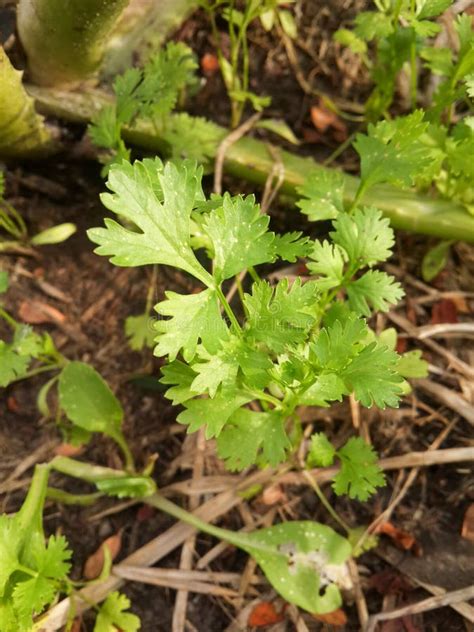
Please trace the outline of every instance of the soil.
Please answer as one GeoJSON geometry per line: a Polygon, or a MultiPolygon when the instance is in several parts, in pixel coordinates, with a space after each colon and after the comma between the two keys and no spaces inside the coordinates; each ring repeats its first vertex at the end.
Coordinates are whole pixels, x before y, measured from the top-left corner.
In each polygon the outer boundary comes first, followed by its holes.
{"type": "MultiPolygon", "coordinates": [[[[104,187],[99,166],[70,152],[45,162],[13,165],[7,172],[7,199],[23,214],[31,234],[58,223],[72,221],[79,230],[65,245],[51,246],[26,254],[1,255],[0,266],[10,272],[11,287],[2,303],[18,320],[35,301],[58,310],[51,321],[37,325],[40,331],[48,331],[65,357],[89,362],[105,377],[125,409],[125,433],[139,465],[145,464],[150,455],[157,454],[156,479],[160,487],[191,478],[194,455],[192,440],[175,423],[176,411],[165,398],[158,380],[160,363],[149,351],[131,352],[123,329],[126,317],[142,313],[150,282],[150,270],[119,268],[94,254],[85,230],[102,224],[104,212],[98,197],[104,187]]],[[[460,537],[467,509],[474,501],[474,479],[467,463],[420,468],[418,476],[389,520],[416,540],[408,552],[396,548],[401,544],[382,535],[382,547],[360,557],[361,580],[370,613],[379,612],[383,606],[397,607],[429,597],[418,582],[440,585],[450,591],[474,583],[474,544],[460,537]]],[[[396,312],[413,325],[470,320],[474,306],[472,288],[474,249],[464,244],[454,245],[446,268],[429,287],[420,281],[420,260],[433,241],[401,232],[397,234],[396,254],[390,264],[402,281],[407,295],[396,312]]],[[[334,30],[349,23],[368,3],[362,0],[308,1],[295,4],[300,33],[296,51],[300,72],[319,92],[361,104],[371,88],[367,77],[331,39],[334,30]]],[[[303,91],[278,33],[269,35],[258,25],[250,31],[253,89],[273,97],[268,115],[284,119],[305,144],[292,150],[324,159],[339,145],[333,130],[317,134],[310,116],[310,107],[319,103],[318,96],[303,91]]],[[[74,550],[73,578],[80,580],[85,561],[110,535],[120,532],[123,540],[117,562],[163,532],[174,522],[161,514],[136,505],[114,512],[117,503],[104,500],[87,509],[48,503],[44,520],[48,532],[63,531],[74,550]]],[[[472,426],[452,409],[433,398],[415,384],[413,392],[405,398],[399,410],[362,410],[363,422],[380,457],[425,451],[442,431],[447,431],[441,448],[472,446],[472,426]]],[[[45,379],[41,376],[13,385],[0,395],[0,486],[34,453],[47,457],[62,440],[54,421],[40,420],[35,397],[45,379]]],[[[256,519],[274,506],[278,516],[331,522],[311,490],[286,484],[272,504],[264,493],[225,515],[219,524],[234,529],[242,528],[251,515],[256,519]]],[[[235,608],[231,600],[190,593],[187,611],[189,630],[224,632],[252,598],[276,600],[265,585],[235,608]]],[[[171,631],[176,591],[129,582],[123,589],[132,601],[132,610],[141,617],[143,632],[171,631]]],[[[387,474],[387,486],[368,503],[361,504],[337,498],[324,488],[339,513],[351,524],[368,524],[385,509],[406,479],[404,471],[396,470],[387,474]]],[[[394,622],[383,632],[407,631],[460,632],[468,629],[461,615],[448,607],[394,622]]],[[[472,384],[455,372],[437,352],[399,330],[399,349],[421,349],[424,357],[432,366],[432,378],[473,398],[472,384]]],[[[230,113],[219,73],[204,77],[202,89],[189,106],[189,110],[225,124],[230,113]]],[[[354,432],[349,403],[322,411],[307,410],[307,422],[313,421],[340,444],[354,432]]],[[[214,49],[205,14],[197,12],[180,29],[176,37],[190,44],[200,59],[214,49]]],[[[96,437],[82,454],[88,461],[120,467],[120,456],[112,442],[96,437]]],[[[211,570],[241,572],[246,568],[247,556],[229,547],[211,563],[211,570]]],[[[20,483],[2,496],[2,511],[14,512],[22,503],[31,470],[27,468],[14,478],[20,483]]],[[[161,267],[154,290],[155,303],[162,299],[165,289],[189,289],[188,279],[161,267]]],[[[437,342],[460,360],[471,364],[474,354],[468,338],[445,338],[437,342]]],[[[270,211],[274,226],[289,230],[304,224],[298,215],[277,204],[270,211]]],[[[360,628],[356,605],[343,606],[349,622],[341,629],[354,632],[360,628]]],[[[197,536],[195,561],[216,545],[212,537],[197,536]]],[[[305,615],[304,622],[309,632],[334,630],[333,626],[305,615]]],[[[207,476],[224,472],[209,447],[205,461],[207,476]]],[[[159,567],[180,568],[180,547],[160,561],[159,567]]],[[[265,628],[271,631],[296,629],[288,613],[283,623],[265,628]]],[[[225,180],[225,185],[235,191],[249,191],[248,184],[225,180]]],[[[344,154],[340,163],[350,170],[355,165],[350,152],[344,154]]],[[[58,477],[56,482],[72,492],[82,488],[58,477]]],[[[79,629],[93,630],[92,618],[86,614],[79,629]]],[[[70,128],[71,145],[83,130],[70,128]]],[[[380,329],[391,322],[380,316],[375,324],[380,329]]]]}

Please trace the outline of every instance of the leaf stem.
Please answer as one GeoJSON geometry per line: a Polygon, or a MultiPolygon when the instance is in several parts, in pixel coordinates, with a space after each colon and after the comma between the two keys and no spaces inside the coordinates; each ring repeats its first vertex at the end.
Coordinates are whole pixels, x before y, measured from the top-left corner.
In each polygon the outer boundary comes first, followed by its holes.
{"type": "Polygon", "coordinates": [[[242,333],[242,329],[235,315],[224,294],[220,286],[216,286],[216,292],[221,303],[231,323],[237,332],[241,335],[242,333]]]}
{"type": "Polygon", "coordinates": [[[329,513],[333,518],[348,534],[351,532],[351,528],[347,524],[337,513],[333,508],[325,496],[320,487],[314,478],[308,470],[303,469],[302,473],[318,497],[321,502],[329,513]]]}

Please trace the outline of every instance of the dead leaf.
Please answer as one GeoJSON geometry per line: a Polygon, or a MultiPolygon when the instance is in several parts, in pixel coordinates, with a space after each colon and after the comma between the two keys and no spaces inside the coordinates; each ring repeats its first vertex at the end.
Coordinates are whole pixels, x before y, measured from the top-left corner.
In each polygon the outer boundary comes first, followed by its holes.
{"type": "Polygon", "coordinates": [[[82,620],[82,618],[80,617],[76,617],[78,618],[75,618],[70,629],[70,632],[81,632],[82,620]]]}
{"type": "Polygon", "coordinates": [[[416,549],[420,550],[415,538],[407,532],[394,526],[391,522],[382,522],[377,528],[375,532],[378,534],[384,534],[391,538],[398,547],[407,551],[412,550],[416,555],[416,549]]]}
{"type": "Polygon", "coordinates": [[[471,503],[465,513],[461,533],[462,537],[473,542],[474,542],[474,503],[471,503]]]}
{"type": "Polygon", "coordinates": [[[369,586],[374,589],[380,594],[384,596],[387,595],[396,595],[408,593],[413,588],[406,578],[406,577],[392,569],[387,569],[371,576],[369,580],[369,586]]]}
{"type": "Polygon", "coordinates": [[[286,496],[283,491],[282,487],[279,485],[272,485],[264,489],[261,498],[262,502],[266,505],[273,505],[281,502],[286,500],[286,496]]]}
{"type": "Polygon", "coordinates": [[[407,339],[402,337],[397,337],[396,348],[397,353],[400,354],[404,353],[407,349],[407,339]]]}
{"type": "Polygon", "coordinates": [[[443,299],[433,305],[432,309],[431,324],[452,323],[458,323],[458,316],[457,318],[458,311],[456,306],[454,302],[450,299],[443,299]]]}
{"type": "Polygon", "coordinates": [[[281,612],[278,614],[273,603],[267,601],[257,604],[249,615],[248,624],[249,627],[263,627],[280,622],[284,620],[284,614],[281,612]]]}
{"type": "Polygon", "coordinates": [[[313,618],[324,623],[337,627],[341,627],[347,624],[347,617],[344,611],[341,608],[325,614],[312,614],[313,618]]]}
{"type": "Polygon", "coordinates": [[[18,414],[21,412],[21,408],[17,400],[14,396],[9,396],[6,401],[7,407],[8,410],[13,413],[18,414]]]}
{"type": "Polygon", "coordinates": [[[71,444],[63,443],[59,445],[54,449],[55,454],[59,456],[72,457],[76,456],[82,453],[84,448],[83,446],[78,446],[71,444]]]}
{"type": "Polygon", "coordinates": [[[64,323],[66,319],[65,315],[57,309],[45,303],[33,300],[31,301],[23,301],[20,306],[18,314],[21,320],[26,323],[34,325],[34,324],[55,323],[64,323]]]}
{"type": "Polygon", "coordinates": [[[201,69],[205,75],[210,76],[216,73],[219,69],[219,63],[218,59],[216,55],[212,53],[205,53],[201,59],[201,69]]]}
{"type": "Polygon", "coordinates": [[[335,139],[339,142],[343,142],[347,137],[347,125],[340,119],[336,113],[331,110],[320,100],[318,104],[311,107],[310,112],[311,121],[318,132],[324,133],[331,130],[335,139]]]}
{"type": "Polygon", "coordinates": [[[104,547],[109,548],[110,556],[112,561],[116,558],[121,548],[122,536],[120,530],[119,532],[107,538],[101,545],[86,561],[83,574],[86,579],[91,580],[97,578],[100,574],[104,565],[104,547]]]}
{"type": "Polygon", "coordinates": [[[470,313],[470,309],[465,298],[462,294],[454,294],[454,293],[450,296],[451,300],[455,305],[458,312],[466,314],[470,313]]]}
{"type": "Polygon", "coordinates": [[[152,518],[155,514],[156,512],[154,508],[149,505],[144,504],[138,508],[136,515],[136,518],[138,522],[145,522],[152,518]]]}

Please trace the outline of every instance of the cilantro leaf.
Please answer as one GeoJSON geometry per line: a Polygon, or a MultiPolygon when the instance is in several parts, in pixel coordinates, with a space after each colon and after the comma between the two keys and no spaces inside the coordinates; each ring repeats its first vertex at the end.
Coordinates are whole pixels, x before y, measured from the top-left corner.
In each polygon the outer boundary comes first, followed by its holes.
{"type": "Polygon", "coordinates": [[[359,354],[364,345],[363,341],[367,333],[368,329],[365,321],[352,314],[342,321],[336,320],[330,325],[320,330],[318,337],[311,347],[315,362],[326,371],[338,373],[344,369],[353,358],[359,354]]]}
{"type": "Polygon", "coordinates": [[[417,0],[416,7],[416,12],[419,19],[433,18],[438,16],[451,6],[453,0],[417,0]]]}
{"type": "Polygon", "coordinates": [[[398,360],[398,354],[374,342],[363,348],[361,352],[351,360],[350,364],[340,372],[340,376],[348,388],[352,391],[363,406],[370,407],[374,404],[383,410],[387,406],[398,407],[401,392],[400,383],[402,379],[398,373],[396,367],[398,360]]]}
{"type": "Polygon", "coordinates": [[[356,209],[352,215],[342,214],[333,222],[334,230],[330,234],[334,242],[344,249],[350,261],[354,268],[359,268],[366,265],[370,267],[379,262],[384,261],[390,257],[392,247],[394,243],[394,234],[389,224],[389,220],[383,217],[381,211],[373,207],[368,207],[361,209],[356,209]]]}
{"type": "Polygon", "coordinates": [[[287,279],[282,279],[274,289],[265,281],[254,283],[251,295],[246,294],[244,302],[248,315],[246,334],[253,340],[265,343],[268,347],[277,352],[282,352],[286,345],[298,343],[304,339],[306,330],[314,321],[312,310],[315,306],[317,299],[317,290],[315,282],[309,281],[303,285],[298,277],[290,287],[287,279]]]}
{"type": "Polygon", "coordinates": [[[344,209],[343,199],[344,191],[344,177],[340,172],[328,170],[318,170],[309,177],[302,186],[298,187],[297,191],[304,199],[298,200],[297,205],[310,221],[318,221],[331,219],[335,219],[344,209]]]}
{"type": "Polygon", "coordinates": [[[395,279],[384,272],[377,270],[370,270],[357,280],[353,281],[346,285],[346,290],[348,295],[350,307],[355,312],[367,316],[371,316],[371,309],[383,312],[387,312],[391,305],[395,304],[403,297],[404,293],[400,284],[395,279]]]}
{"type": "Polygon", "coordinates": [[[190,366],[178,360],[174,360],[161,368],[162,375],[160,382],[167,385],[173,385],[166,391],[165,396],[172,401],[173,405],[182,403],[196,396],[196,393],[191,390],[191,385],[197,375],[190,366]]]}
{"type": "Polygon", "coordinates": [[[410,115],[369,125],[367,135],[358,134],[354,146],[361,159],[361,178],[364,188],[383,182],[389,182],[399,186],[409,186],[431,165],[431,150],[420,140],[429,125],[423,120],[424,114],[420,109],[410,115]]]}
{"type": "Polygon", "coordinates": [[[201,164],[206,163],[214,159],[219,145],[225,135],[225,131],[210,121],[202,117],[191,116],[185,112],[179,112],[171,115],[167,118],[165,126],[161,134],[162,139],[170,148],[172,158],[186,158],[194,160],[201,164]]]}
{"type": "Polygon", "coordinates": [[[341,468],[334,478],[333,489],[337,495],[348,494],[350,498],[365,501],[376,491],[376,488],[385,485],[385,477],[377,462],[377,456],[372,447],[364,442],[361,438],[351,438],[344,446],[337,451],[337,455],[341,462],[341,468]]]}
{"type": "Polygon", "coordinates": [[[125,321],[125,333],[127,337],[130,348],[135,351],[139,351],[146,347],[152,348],[156,335],[156,333],[151,325],[149,314],[144,313],[137,316],[129,316],[125,321]]]}
{"type": "Polygon", "coordinates": [[[227,327],[220,313],[218,297],[215,291],[211,289],[207,289],[197,294],[183,295],[170,291],[165,293],[167,299],[155,305],[155,309],[160,315],[172,317],[168,320],[157,320],[155,327],[159,334],[156,339],[157,345],[155,352],[156,356],[168,356],[170,360],[174,360],[181,351],[187,363],[194,358],[199,340],[210,353],[215,352],[219,345],[219,341],[226,336],[227,327]]]}
{"type": "Polygon", "coordinates": [[[261,460],[265,463],[274,467],[285,460],[286,452],[291,445],[284,428],[284,418],[276,412],[255,412],[245,408],[241,408],[231,415],[217,440],[218,455],[226,461],[227,468],[231,470],[242,470],[261,460]]]}
{"type": "Polygon", "coordinates": [[[98,254],[111,257],[111,262],[117,265],[134,267],[149,264],[164,264],[179,268],[189,273],[207,285],[213,286],[214,282],[211,276],[198,262],[190,245],[190,216],[197,199],[202,197],[201,181],[202,169],[185,162],[179,164],[167,163],[164,167],[159,158],[137,161],[132,165],[125,162],[119,165],[113,165],[110,171],[107,186],[114,193],[106,193],[100,196],[104,205],[117,214],[134,223],[141,232],[131,230],[110,219],[105,220],[106,228],[95,228],[88,231],[89,239],[100,246],[94,251],[98,254]]]}
{"type": "Polygon", "coordinates": [[[277,256],[283,260],[293,263],[299,258],[306,257],[309,253],[311,248],[309,237],[301,237],[302,232],[296,231],[283,234],[284,235],[275,235],[273,247],[277,256]]]}
{"type": "Polygon", "coordinates": [[[345,251],[339,246],[325,240],[321,242],[319,241],[314,242],[313,249],[309,255],[311,261],[307,263],[307,267],[311,274],[318,276],[317,283],[317,287],[323,291],[337,287],[341,285],[344,275],[344,265],[347,259],[345,251]]]}
{"type": "Polygon", "coordinates": [[[311,436],[311,443],[307,458],[307,463],[308,467],[327,467],[332,465],[336,454],[336,450],[324,433],[316,433],[311,436]]]}
{"type": "Polygon", "coordinates": [[[275,260],[274,233],[268,232],[269,217],[261,214],[253,196],[243,197],[239,196],[233,197],[225,193],[222,206],[208,215],[204,223],[204,228],[212,242],[214,253],[214,275],[218,282],[229,278],[250,267],[275,260]]]}
{"type": "Polygon", "coordinates": [[[44,607],[52,602],[56,593],[56,584],[52,581],[40,574],[36,575],[38,576],[17,583],[14,588],[12,594],[13,607],[17,618],[20,630],[27,630],[31,629],[33,615],[38,614],[44,609],[44,607]]]}
{"type": "Polygon", "coordinates": [[[193,364],[192,369],[197,374],[191,385],[191,389],[197,393],[208,393],[211,398],[215,396],[218,388],[221,384],[225,387],[232,386],[236,379],[239,367],[235,354],[226,352],[226,350],[222,349],[213,354],[207,353],[203,348],[199,353],[201,361],[193,364]]]}
{"type": "Polygon", "coordinates": [[[0,387],[6,387],[14,380],[23,376],[27,372],[31,357],[19,355],[11,346],[0,340],[0,387]]]}
{"type": "Polygon", "coordinates": [[[130,600],[124,595],[116,591],[109,594],[99,610],[94,628],[94,632],[137,632],[140,628],[140,619],[135,615],[126,611],[130,608],[130,600]]]}
{"type": "Polygon", "coordinates": [[[420,350],[413,350],[400,355],[396,368],[397,372],[404,378],[420,378],[428,376],[428,364],[422,359],[420,350]]]}
{"type": "Polygon", "coordinates": [[[302,405],[324,407],[328,407],[330,402],[341,401],[343,396],[350,393],[344,383],[338,375],[334,373],[323,373],[316,378],[316,380],[301,394],[299,402],[302,405]]]}
{"type": "Polygon", "coordinates": [[[0,597],[3,597],[6,585],[11,576],[17,569],[19,563],[18,555],[23,535],[18,527],[17,522],[14,517],[10,517],[5,515],[0,515],[0,597]]]}
{"type": "Polygon", "coordinates": [[[188,432],[191,433],[204,426],[206,427],[205,433],[206,439],[218,437],[231,415],[239,408],[250,401],[253,398],[233,388],[228,390],[222,390],[212,399],[193,399],[185,402],[184,405],[186,409],[178,415],[177,420],[178,422],[188,426],[188,432]]]}

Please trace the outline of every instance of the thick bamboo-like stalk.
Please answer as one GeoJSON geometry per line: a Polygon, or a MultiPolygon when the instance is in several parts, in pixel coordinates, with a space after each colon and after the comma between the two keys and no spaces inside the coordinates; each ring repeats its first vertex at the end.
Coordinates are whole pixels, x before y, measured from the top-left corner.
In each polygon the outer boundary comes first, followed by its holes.
{"type": "MultiPolygon", "coordinates": [[[[444,238],[474,242],[474,219],[460,204],[439,198],[433,198],[410,191],[404,191],[388,185],[379,185],[370,190],[363,198],[363,204],[378,206],[390,220],[394,227],[444,238]]],[[[284,168],[284,181],[281,191],[293,198],[297,197],[296,188],[315,172],[326,169],[310,158],[299,157],[283,150],[270,151],[267,144],[256,139],[247,137],[236,142],[227,150],[224,168],[227,173],[256,183],[264,183],[274,164],[274,156],[276,151],[284,168]]],[[[38,104],[45,113],[73,121],[87,123],[111,98],[98,90],[80,93],[69,93],[32,87],[28,90],[36,99],[38,104]]],[[[166,153],[169,148],[165,134],[159,137],[151,121],[139,120],[133,127],[123,129],[123,136],[129,143],[150,151],[166,153]]],[[[205,124],[206,143],[209,147],[209,138],[213,139],[211,160],[215,156],[219,144],[228,133],[226,129],[209,122],[205,124]]],[[[348,201],[353,199],[358,186],[358,178],[345,174],[345,194],[348,201]]]]}
{"type": "Polygon", "coordinates": [[[22,84],[22,73],[14,68],[2,47],[0,47],[0,157],[12,157],[19,158],[37,156],[46,153],[52,142],[51,137],[44,123],[43,117],[36,113],[33,100],[27,93],[22,84]]]}
{"type": "Polygon", "coordinates": [[[42,85],[55,85],[71,83],[84,79],[98,68],[104,52],[108,37],[116,21],[129,0],[52,0],[19,0],[17,18],[19,35],[28,58],[28,65],[30,74],[35,83],[42,85]]]}

